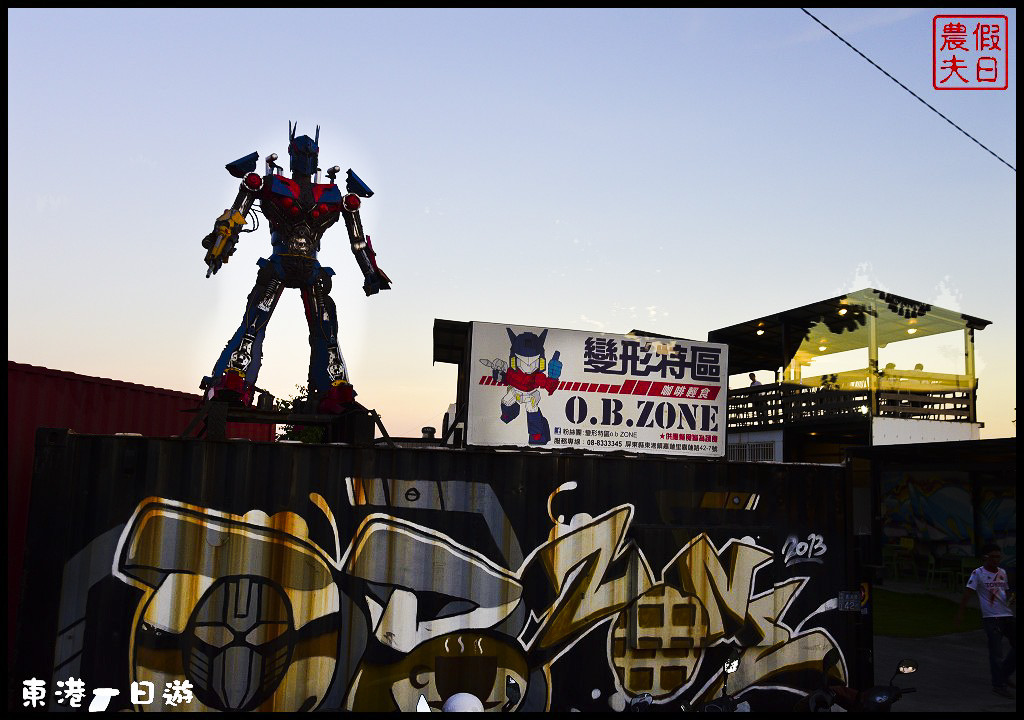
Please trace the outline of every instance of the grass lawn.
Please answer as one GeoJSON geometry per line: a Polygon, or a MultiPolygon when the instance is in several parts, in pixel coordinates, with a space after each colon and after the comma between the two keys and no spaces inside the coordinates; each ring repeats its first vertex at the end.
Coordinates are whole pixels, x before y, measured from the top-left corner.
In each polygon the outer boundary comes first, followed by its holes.
{"type": "Polygon", "coordinates": [[[954,619],[958,609],[958,604],[945,599],[929,595],[894,592],[872,587],[874,612],[874,635],[897,637],[928,637],[962,631],[976,630],[981,628],[981,618],[979,610],[970,606],[965,610],[963,622],[959,628],[954,628],[954,619]]]}

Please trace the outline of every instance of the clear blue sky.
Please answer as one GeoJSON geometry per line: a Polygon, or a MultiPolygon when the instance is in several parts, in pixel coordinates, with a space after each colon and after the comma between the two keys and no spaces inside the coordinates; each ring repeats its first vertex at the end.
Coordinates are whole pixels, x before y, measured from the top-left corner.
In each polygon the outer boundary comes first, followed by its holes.
{"type": "MultiPolygon", "coordinates": [[[[231,263],[207,280],[200,241],[237,190],[223,164],[252,152],[286,154],[288,120],[298,121],[300,134],[320,126],[321,167],[353,168],[377,193],[364,204],[363,220],[395,289],[367,299],[342,226],[325,235],[320,261],[334,268],[342,347],[362,403],[378,409],[392,435],[418,434],[421,425],[437,425],[455,394],[455,367],[431,364],[433,318],[625,332],[633,328],[700,339],[710,330],[870,285],[993,321],[977,338],[983,437],[1014,436],[1016,381],[1016,174],[973,143],[797,10],[741,10],[8,10],[8,355],[10,360],[193,392],[238,324],[259,258],[270,253],[267,229],[244,236],[231,263]]],[[[939,10],[811,10],[859,49],[1016,167],[1016,18],[1014,10],[971,10],[1010,16],[1010,85],[1008,91],[948,92],[931,89],[932,18],[939,10]]],[[[305,380],[309,346],[298,291],[287,291],[269,327],[260,386],[284,396],[305,380]]]]}

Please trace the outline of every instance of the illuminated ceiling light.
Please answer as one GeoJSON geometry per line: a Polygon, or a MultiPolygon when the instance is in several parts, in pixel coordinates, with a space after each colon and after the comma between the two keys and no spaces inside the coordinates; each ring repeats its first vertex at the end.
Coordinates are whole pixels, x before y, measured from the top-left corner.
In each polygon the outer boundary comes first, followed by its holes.
{"type": "Polygon", "coordinates": [[[759,329],[756,331],[756,335],[760,336],[764,334],[765,331],[763,329],[759,329]]]}
{"type": "Polygon", "coordinates": [[[914,334],[917,332],[917,328],[908,328],[907,331],[908,334],[914,334]]]}
{"type": "Polygon", "coordinates": [[[848,311],[847,308],[841,308],[838,312],[839,315],[841,316],[845,315],[848,311]]]}

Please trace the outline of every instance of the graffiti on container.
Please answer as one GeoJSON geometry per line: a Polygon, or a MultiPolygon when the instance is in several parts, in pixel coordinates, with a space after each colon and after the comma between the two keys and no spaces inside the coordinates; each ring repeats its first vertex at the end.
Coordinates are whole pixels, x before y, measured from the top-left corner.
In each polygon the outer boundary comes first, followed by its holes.
{"type": "Polygon", "coordinates": [[[825,652],[835,646],[835,641],[822,629],[791,628],[783,619],[789,606],[807,584],[809,578],[793,578],[760,593],[754,593],[755,574],[773,560],[771,551],[750,542],[750,538],[730,541],[720,550],[703,534],[690,542],[662,572],[662,581],[643,593],[627,612],[621,614],[609,634],[609,651],[620,687],[632,697],[644,692],[652,693],[656,703],[671,701],[692,688],[691,701],[712,699],[722,688],[722,676],[716,673],[703,685],[699,685],[701,663],[711,647],[734,643],[745,647],[737,670],[730,680],[734,689],[769,683],[789,672],[820,664],[825,652]]]}
{"type": "MultiPolygon", "coordinates": [[[[567,698],[585,697],[590,709],[623,709],[631,698],[650,696],[655,707],[673,709],[712,698],[722,687],[720,655],[734,645],[745,649],[729,688],[788,688],[786,676],[815,667],[837,643],[825,626],[836,609],[834,599],[810,611],[790,612],[812,578],[781,573],[773,552],[751,536],[723,538],[718,546],[704,531],[688,539],[656,573],[633,534],[634,504],[622,503],[597,514],[554,515],[555,496],[577,488],[568,482],[548,495],[548,537],[524,549],[495,497],[470,484],[347,478],[351,536],[342,538],[328,502],[315,493],[308,496],[320,518],[285,510],[272,515],[254,510],[240,516],[156,496],[142,500],[121,533],[113,561],[113,577],[142,592],[132,620],[128,681],[157,685],[190,681],[199,710],[265,710],[438,711],[457,693],[472,695],[488,711],[561,709],[567,698]],[[412,505],[483,516],[497,551],[453,537],[454,530],[402,511],[412,505]],[[314,542],[307,523],[327,521],[334,547],[314,542]],[[558,688],[558,677],[573,674],[572,687],[558,688]],[[584,676],[594,689],[581,690],[584,676]]],[[[806,542],[791,537],[783,547],[784,568],[801,561],[821,562],[825,543],[813,533],[806,542]]],[[[146,710],[179,710],[158,700],[146,710]]],[[[845,680],[845,663],[840,663],[838,680],[845,680]]]]}
{"type": "Polygon", "coordinates": [[[824,555],[828,551],[822,535],[812,533],[807,535],[806,541],[799,539],[795,534],[788,537],[782,549],[786,568],[799,563],[816,563],[820,564],[824,562],[824,555]]]}
{"type": "MultiPolygon", "coordinates": [[[[130,645],[130,681],[157,685],[189,680],[200,709],[297,711],[314,709],[323,699],[337,665],[339,594],[337,560],[308,539],[307,523],[296,513],[284,512],[270,516],[257,510],[240,517],[163,498],[148,498],[140,504],[121,535],[114,561],[113,576],[143,592],[134,616],[130,645]]],[[[146,709],[160,711],[182,709],[159,699],[146,709]]],[[[310,499],[329,514],[324,498],[315,496],[310,499]]]]}

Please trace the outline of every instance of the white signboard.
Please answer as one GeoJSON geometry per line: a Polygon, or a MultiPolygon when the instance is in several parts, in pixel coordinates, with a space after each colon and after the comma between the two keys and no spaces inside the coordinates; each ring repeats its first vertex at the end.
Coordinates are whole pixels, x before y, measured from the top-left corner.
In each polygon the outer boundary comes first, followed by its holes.
{"type": "Polygon", "coordinates": [[[727,346],[723,344],[476,322],[472,326],[467,444],[481,446],[508,446],[719,457],[726,455],[727,346]]]}

